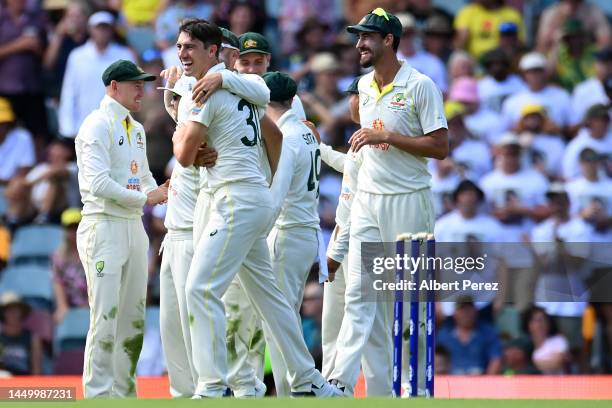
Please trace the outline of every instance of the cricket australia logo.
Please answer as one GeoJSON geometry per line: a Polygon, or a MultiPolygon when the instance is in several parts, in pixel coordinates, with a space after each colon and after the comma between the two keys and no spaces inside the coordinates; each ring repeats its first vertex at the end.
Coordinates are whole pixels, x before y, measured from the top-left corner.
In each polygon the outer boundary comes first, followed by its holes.
{"type": "Polygon", "coordinates": [[[257,41],[250,39],[249,39],[244,42],[244,48],[248,49],[251,48],[256,48],[257,46],[257,41]]]}
{"type": "Polygon", "coordinates": [[[403,111],[406,109],[407,105],[406,95],[404,93],[398,92],[392,96],[391,100],[389,103],[388,107],[390,110],[397,111],[403,111]]]}
{"type": "Polygon", "coordinates": [[[142,132],[138,132],[136,136],[137,147],[141,149],[144,149],[144,144],[143,137],[141,133],[142,132]]]}
{"type": "Polygon", "coordinates": [[[97,272],[97,277],[102,277],[104,276],[103,269],[104,271],[105,262],[103,261],[97,261],[95,265],[95,268],[97,272]]]}

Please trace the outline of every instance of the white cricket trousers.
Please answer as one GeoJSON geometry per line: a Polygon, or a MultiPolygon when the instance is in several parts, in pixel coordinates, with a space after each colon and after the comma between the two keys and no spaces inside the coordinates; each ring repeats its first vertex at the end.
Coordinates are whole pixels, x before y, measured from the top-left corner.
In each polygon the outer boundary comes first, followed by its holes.
{"type": "Polygon", "coordinates": [[[197,376],[192,360],[191,343],[185,286],[193,254],[193,230],[168,230],[162,245],[162,258],[160,272],[160,323],[161,339],[167,367],[170,386],[170,392],[173,397],[191,397],[194,393],[197,376]]]}
{"type": "MultiPolygon", "coordinates": [[[[344,314],[346,283],[348,271],[348,256],[346,256],[336,272],[334,281],[324,283],[324,291],[322,317],[322,352],[323,356],[322,367],[322,374],[328,379],[334,368],[337,350],[336,345],[344,314]]],[[[385,364],[380,364],[380,346],[373,342],[380,339],[372,335],[364,346],[361,363],[364,374],[367,396],[388,396],[389,379],[386,372],[387,368],[385,364]]],[[[334,242],[340,227],[337,225],[332,234],[330,245],[334,242]]]]}
{"type": "MultiPolygon", "coordinates": [[[[264,371],[265,344],[261,320],[251,304],[236,276],[232,281],[228,289],[222,298],[225,307],[227,331],[228,365],[228,382],[233,392],[234,396],[239,398],[244,397],[254,396],[255,378],[256,376],[263,381],[264,371]]],[[[213,197],[209,190],[201,189],[198,195],[194,215],[194,247],[196,247],[210,218],[210,211],[213,197]]]]}
{"type": "Polygon", "coordinates": [[[136,397],[136,384],[135,373],[143,342],[148,267],[147,256],[149,241],[140,218],[136,219],[124,219],[102,215],[89,215],[82,218],[77,231],[77,249],[86,274],[90,312],[90,326],[87,336],[84,360],[83,379],[84,394],[85,398],[104,397],[136,397]]]}
{"type": "Polygon", "coordinates": [[[226,338],[226,323],[224,306],[221,298],[227,290],[233,278],[237,276],[254,308],[263,320],[265,333],[279,346],[287,364],[293,391],[306,392],[311,390],[311,385],[322,386],[325,380],[315,368],[313,360],[304,342],[296,316],[278,287],[273,275],[266,239],[266,233],[272,223],[273,205],[269,189],[262,186],[254,186],[247,183],[233,183],[220,188],[214,192],[210,218],[196,247],[186,286],[188,310],[190,314],[194,364],[198,375],[196,394],[212,397],[222,396],[228,385],[228,368],[226,338]]]}
{"type": "MultiPolygon", "coordinates": [[[[301,319],[300,312],[306,281],[310,271],[317,258],[318,252],[318,230],[311,227],[295,227],[284,229],[274,227],[268,237],[268,245],[271,256],[273,269],[277,284],[292,308],[301,327],[301,319]]],[[[288,380],[287,368],[280,350],[272,340],[268,342],[277,396],[284,397],[291,395],[291,389],[288,380]]]]}
{"type": "Polygon", "coordinates": [[[393,293],[373,292],[371,271],[362,271],[361,243],[394,242],[399,233],[433,232],[434,216],[430,189],[424,189],[409,194],[383,195],[357,192],[351,210],[351,222],[345,302],[345,311],[337,341],[337,353],[334,367],[328,379],[338,380],[349,392],[353,392],[360,372],[360,363],[365,345],[369,342],[378,350],[380,371],[388,374],[383,378],[388,378],[387,395],[392,396],[392,333],[393,293]]]}

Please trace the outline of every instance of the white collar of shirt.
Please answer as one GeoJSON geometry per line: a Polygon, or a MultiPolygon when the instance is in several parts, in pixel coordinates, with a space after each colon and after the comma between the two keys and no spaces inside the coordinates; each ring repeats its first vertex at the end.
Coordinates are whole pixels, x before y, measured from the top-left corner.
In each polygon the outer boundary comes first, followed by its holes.
{"type": "Polygon", "coordinates": [[[105,110],[113,114],[117,119],[122,120],[129,116],[129,110],[122,105],[110,96],[105,95],[100,104],[100,108],[105,110]]]}
{"type": "MultiPolygon", "coordinates": [[[[399,60],[400,65],[401,65],[392,82],[393,87],[405,87],[408,81],[412,74],[412,69],[409,63],[403,60],[399,60]]],[[[370,82],[366,88],[373,90],[375,95],[378,89],[378,93],[383,91],[379,90],[374,78],[374,71],[371,72],[370,82]]],[[[386,88],[391,84],[387,84],[385,88],[386,88]]]]}
{"type": "Polygon", "coordinates": [[[285,125],[285,123],[296,118],[296,116],[292,109],[288,109],[278,120],[277,123],[277,127],[280,128],[285,125]]]}
{"type": "Polygon", "coordinates": [[[208,74],[219,72],[222,70],[224,70],[226,67],[224,63],[222,62],[219,63],[211,67],[205,74],[205,75],[208,74]]]}

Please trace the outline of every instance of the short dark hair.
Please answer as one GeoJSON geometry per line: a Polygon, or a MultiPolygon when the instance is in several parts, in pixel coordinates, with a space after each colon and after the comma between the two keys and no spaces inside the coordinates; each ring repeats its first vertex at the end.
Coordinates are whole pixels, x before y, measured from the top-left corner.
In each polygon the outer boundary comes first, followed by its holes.
{"type": "Polygon", "coordinates": [[[394,51],[397,52],[399,47],[400,41],[400,37],[393,35],[393,42],[392,46],[394,51]]]}
{"type": "Polygon", "coordinates": [[[191,38],[199,40],[203,43],[205,48],[207,48],[212,45],[217,45],[216,56],[219,57],[221,46],[223,40],[223,36],[222,32],[217,25],[206,20],[202,19],[193,19],[187,19],[182,21],[180,26],[179,31],[188,34],[191,38]]]}

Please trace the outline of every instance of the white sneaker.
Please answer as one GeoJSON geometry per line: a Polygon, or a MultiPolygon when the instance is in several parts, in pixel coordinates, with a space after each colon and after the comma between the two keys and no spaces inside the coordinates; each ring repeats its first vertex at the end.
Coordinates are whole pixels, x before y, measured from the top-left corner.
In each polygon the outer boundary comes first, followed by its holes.
{"type": "Polygon", "coordinates": [[[320,387],[312,383],[311,387],[311,391],[307,392],[292,392],[290,396],[294,398],[299,397],[315,397],[320,398],[341,397],[345,396],[343,391],[342,391],[337,387],[327,382],[323,382],[320,387]]]}
{"type": "Polygon", "coordinates": [[[239,389],[235,390],[234,395],[235,397],[240,399],[255,398],[262,398],[266,395],[267,388],[265,384],[256,377],[254,387],[249,389],[239,389]]]}

